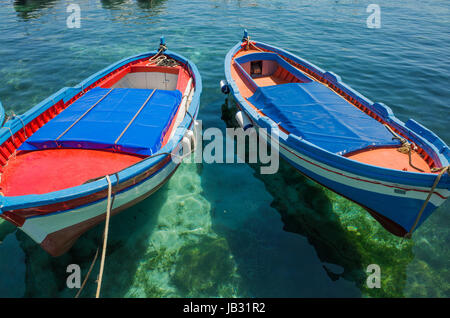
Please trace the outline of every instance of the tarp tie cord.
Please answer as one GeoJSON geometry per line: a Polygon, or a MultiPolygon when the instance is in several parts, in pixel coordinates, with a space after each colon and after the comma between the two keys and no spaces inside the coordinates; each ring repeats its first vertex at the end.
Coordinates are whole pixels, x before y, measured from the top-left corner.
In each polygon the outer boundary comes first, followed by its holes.
{"type": "Polygon", "coordinates": [[[194,121],[194,116],[193,118],[192,114],[189,114],[191,113],[187,110],[186,109],[186,114],[187,114],[191,117],[191,123],[189,125],[193,122],[192,121],[194,121]]]}
{"type": "Polygon", "coordinates": [[[413,168],[421,172],[425,171],[417,167],[412,164],[412,151],[417,149],[417,147],[413,144],[412,144],[406,139],[397,134],[392,128],[385,124],[383,125],[395,136],[391,139],[394,140],[398,140],[401,142],[401,146],[396,150],[404,154],[408,154],[409,160],[409,165],[413,168]]]}
{"type": "Polygon", "coordinates": [[[18,118],[21,122],[22,124],[22,128],[24,132],[25,138],[28,138],[25,128],[25,124],[20,115],[17,115],[13,112],[12,111],[10,118],[11,119],[18,118]]]}
{"type": "Polygon", "coordinates": [[[412,233],[416,227],[419,222],[424,211],[431,198],[431,197],[441,178],[447,171],[450,175],[450,166],[446,166],[436,169],[432,169],[433,173],[434,172],[440,171],[436,178],[432,187],[428,194],[428,195],[421,208],[413,225],[409,231],[405,236],[407,238],[411,238],[412,233]]]}
{"type": "MultiPolygon", "coordinates": [[[[16,117],[21,121],[22,125],[22,130],[23,128],[25,138],[28,138],[27,135],[25,128],[25,125],[21,117],[13,112],[11,112],[11,115],[5,117],[10,117],[5,119],[4,124],[7,121],[16,117]]],[[[8,127],[7,127],[11,135],[11,139],[14,146],[16,148],[11,156],[15,159],[16,157],[17,149],[18,147],[16,143],[16,138],[15,138],[11,128],[9,125],[8,127]]]]}
{"type": "Polygon", "coordinates": [[[63,136],[76,124],[86,115],[96,106],[105,98],[115,89],[113,88],[112,88],[103,96],[93,105],[85,112],[74,122],[63,132],[54,140],[57,141],[63,136]]]}
{"type": "Polygon", "coordinates": [[[11,136],[13,142],[16,147],[15,141],[15,138],[10,127],[6,127],[9,129],[11,136]]]}

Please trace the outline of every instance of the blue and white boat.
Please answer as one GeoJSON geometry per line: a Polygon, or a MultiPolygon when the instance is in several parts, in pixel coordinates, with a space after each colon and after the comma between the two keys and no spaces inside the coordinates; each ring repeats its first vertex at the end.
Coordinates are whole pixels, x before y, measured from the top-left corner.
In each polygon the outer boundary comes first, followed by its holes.
{"type": "Polygon", "coordinates": [[[222,91],[233,95],[239,110],[236,117],[242,127],[254,126],[261,136],[278,148],[281,156],[303,174],[335,192],[361,205],[390,232],[401,237],[408,237],[449,197],[450,181],[448,170],[450,155],[449,147],[431,131],[412,119],[404,123],[395,117],[391,109],[382,103],[373,102],[344,83],[338,75],[325,70],[283,49],[260,42],[250,40],[246,31],[243,38],[226,54],[225,67],[226,82],[222,84],[222,91]]]}

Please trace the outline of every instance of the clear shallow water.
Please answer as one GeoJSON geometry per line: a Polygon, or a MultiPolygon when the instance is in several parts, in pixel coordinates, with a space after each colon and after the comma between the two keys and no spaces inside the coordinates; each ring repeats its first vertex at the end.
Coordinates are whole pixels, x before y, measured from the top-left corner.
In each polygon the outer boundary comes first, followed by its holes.
{"type": "MultiPolygon", "coordinates": [[[[282,161],[279,174],[261,176],[257,165],[236,164],[232,165],[183,164],[170,181],[149,199],[112,219],[102,294],[107,297],[248,296],[255,297],[414,296],[450,297],[449,253],[450,223],[448,202],[433,214],[410,241],[403,241],[389,234],[361,208],[305,179],[282,161]],[[365,288],[366,266],[373,263],[380,264],[382,273],[382,289],[372,290],[365,288]]],[[[366,7],[371,1],[180,1],[87,0],[69,1],[0,1],[0,98],[7,111],[23,112],[62,87],[74,85],[93,73],[124,57],[156,48],[160,34],[164,34],[170,49],[183,54],[197,64],[202,75],[204,88],[199,118],[203,120],[203,128],[216,127],[225,130],[228,112],[222,110],[225,99],[218,88],[218,81],[223,78],[223,60],[226,53],[241,37],[243,28],[247,28],[253,38],[285,48],[342,77],[344,81],[373,100],[387,103],[403,121],[412,117],[437,133],[446,143],[450,143],[449,116],[450,48],[449,33],[450,7],[446,1],[380,1],[382,20],[381,29],[368,29],[366,7]],[[66,29],[66,6],[73,2],[80,4],[82,20],[80,29],[66,29]]],[[[78,263],[85,275],[99,244],[103,225],[85,234],[68,254],[56,259],[50,257],[25,235],[4,221],[0,221],[0,296],[55,297],[73,297],[76,292],[65,287],[67,264],[78,263]]],[[[82,295],[94,296],[98,262],[82,295]]]]}

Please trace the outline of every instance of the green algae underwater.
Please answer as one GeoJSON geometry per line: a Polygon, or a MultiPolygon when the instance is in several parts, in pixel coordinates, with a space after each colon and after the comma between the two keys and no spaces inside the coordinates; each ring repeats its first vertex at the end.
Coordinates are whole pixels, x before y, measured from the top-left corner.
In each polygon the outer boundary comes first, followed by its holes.
{"type": "MultiPolygon", "coordinates": [[[[417,230],[412,240],[403,240],[388,233],[362,208],[307,179],[281,159],[279,173],[272,175],[260,175],[260,164],[182,164],[167,184],[146,200],[111,219],[101,297],[450,297],[449,249],[450,233],[449,204],[444,205],[417,230]],[[369,289],[366,283],[368,264],[379,264],[381,269],[381,289],[369,289]]],[[[448,39],[442,31],[449,14],[437,2],[409,0],[399,5],[381,0],[383,27],[378,31],[364,29],[366,2],[322,1],[313,4],[305,1],[248,1],[164,0],[160,1],[80,0],[83,17],[81,29],[64,32],[66,14],[64,1],[20,0],[0,8],[0,54],[4,58],[0,66],[0,96],[7,110],[21,113],[63,86],[71,86],[100,69],[124,57],[144,51],[164,33],[171,49],[193,59],[202,74],[204,87],[199,118],[203,120],[205,127],[235,127],[233,104],[221,95],[217,84],[223,77],[223,59],[228,49],[239,40],[244,27],[249,29],[253,38],[288,48],[318,65],[336,72],[363,94],[386,101],[399,116],[417,118],[448,142],[447,117],[431,115],[446,109],[448,74],[448,39]],[[191,25],[182,19],[185,14],[193,17],[191,25]],[[271,21],[275,13],[283,22],[271,21]],[[362,70],[367,71],[359,77],[353,77],[362,70]],[[219,40],[223,47],[211,45],[219,40]],[[67,79],[67,69],[74,75],[67,79]]],[[[101,243],[104,223],[84,234],[69,252],[58,258],[52,258],[22,232],[4,220],[0,221],[0,297],[74,297],[78,291],[66,288],[67,265],[79,264],[84,278],[101,243]]],[[[98,259],[80,297],[94,297],[99,266],[98,259]]]]}

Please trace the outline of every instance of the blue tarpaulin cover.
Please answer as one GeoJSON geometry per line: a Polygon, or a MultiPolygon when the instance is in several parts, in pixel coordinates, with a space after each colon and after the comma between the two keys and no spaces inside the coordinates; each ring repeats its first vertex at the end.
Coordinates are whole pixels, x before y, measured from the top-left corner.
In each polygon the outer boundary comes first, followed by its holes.
{"type": "Polygon", "coordinates": [[[392,140],[393,135],[380,123],[351,104],[320,83],[311,82],[309,83],[292,83],[263,87],[259,87],[253,96],[248,100],[265,114],[290,132],[328,151],[339,154],[344,154],[371,146],[398,145],[399,140],[392,140]]]}
{"type": "Polygon", "coordinates": [[[125,128],[142,106],[154,89],[140,89],[118,88],[114,89],[58,140],[55,140],[92,106],[108,93],[110,89],[97,87],[89,91],[32,135],[19,149],[24,150],[31,150],[55,148],[59,147],[66,148],[99,149],[115,149],[125,152],[143,155],[150,155],[158,150],[161,146],[163,137],[176,113],[182,97],[181,91],[173,91],[157,90],[120,139],[115,146],[115,142],[125,128]]]}

